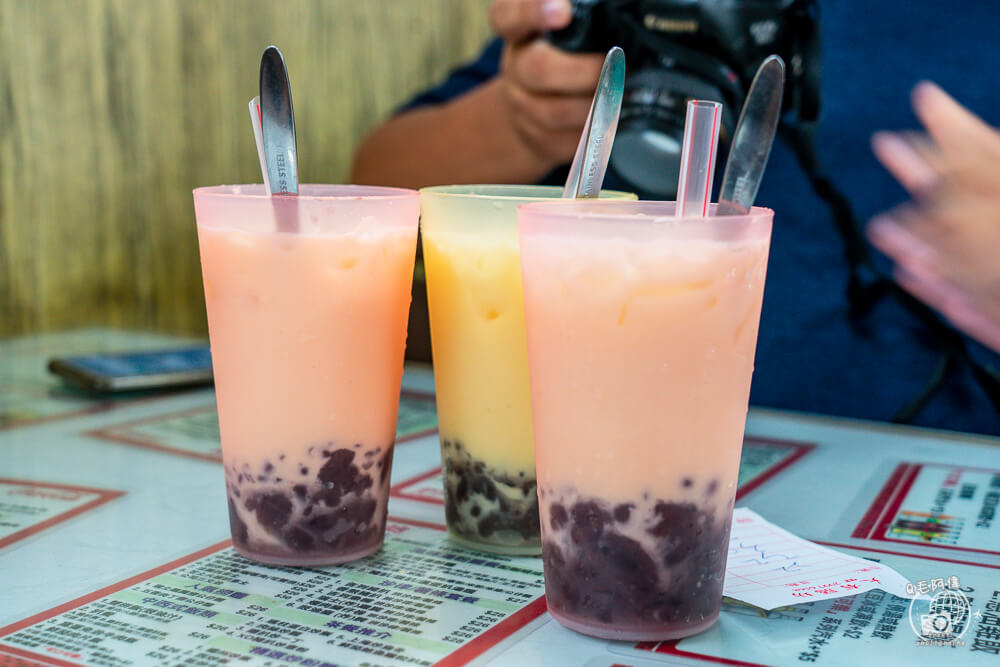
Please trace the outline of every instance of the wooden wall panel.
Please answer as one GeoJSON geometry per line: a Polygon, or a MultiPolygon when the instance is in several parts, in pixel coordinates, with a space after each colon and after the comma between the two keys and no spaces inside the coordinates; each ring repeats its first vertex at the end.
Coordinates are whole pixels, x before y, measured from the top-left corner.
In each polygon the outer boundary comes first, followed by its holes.
{"type": "Polygon", "coordinates": [[[351,154],[364,133],[399,104],[478,52],[489,35],[484,0],[0,0],[0,336],[95,324],[183,333],[204,332],[204,310],[190,190],[199,185],[261,181],[246,105],[256,92],[259,55],[270,42],[281,46],[288,65],[296,114],[302,182],[341,182],[348,177],[351,154]]]}

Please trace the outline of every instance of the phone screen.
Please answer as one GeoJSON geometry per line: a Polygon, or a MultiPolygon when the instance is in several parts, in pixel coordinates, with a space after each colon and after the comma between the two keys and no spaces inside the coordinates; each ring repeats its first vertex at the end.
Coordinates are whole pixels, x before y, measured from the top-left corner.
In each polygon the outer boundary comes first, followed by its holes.
{"type": "Polygon", "coordinates": [[[115,377],[182,372],[199,369],[211,369],[211,358],[208,345],[172,350],[122,354],[118,355],[95,355],[71,357],[65,360],[98,375],[115,377]]]}
{"type": "Polygon", "coordinates": [[[212,380],[212,370],[210,350],[207,344],[183,348],[118,354],[96,354],[53,359],[49,364],[50,370],[75,383],[90,389],[108,391],[165,387],[187,384],[206,383],[212,380]]]}

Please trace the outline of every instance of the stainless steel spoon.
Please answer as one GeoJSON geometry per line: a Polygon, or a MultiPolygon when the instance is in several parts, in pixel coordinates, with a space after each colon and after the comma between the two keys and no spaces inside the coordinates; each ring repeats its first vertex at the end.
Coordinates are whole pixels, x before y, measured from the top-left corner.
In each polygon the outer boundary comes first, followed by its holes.
{"type": "Polygon", "coordinates": [[[600,192],[617,129],[624,89],[625,59],[623,50],[616,46],[609,50],[603,65],[599,81],[585,127],[572,163],[562,198],[596,198],[600,192]]]}
{"type": "Polygon", "coordinates": [[[778,55],[772,55],[765,59],[756,73],[745,101],[734,134],[721,185],[716,215],[740,215],[748,213],[757,195],[773,142],[781,111],[784,82],[784,63],[778,55]]]}

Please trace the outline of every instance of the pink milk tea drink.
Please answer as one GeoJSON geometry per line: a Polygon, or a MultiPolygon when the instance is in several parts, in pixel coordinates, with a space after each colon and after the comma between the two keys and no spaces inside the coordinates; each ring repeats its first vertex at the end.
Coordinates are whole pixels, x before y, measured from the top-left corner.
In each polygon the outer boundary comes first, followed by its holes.
{"type": "Polygon", "coordinates": [[[419,212],[419,194],[409,190],[370,187],[302,185],[299,197],[267,197],[261,185],[198,188],[194,195],[233,542],[238,552],[257,561],[287,565],[335,564],[361,558],[377,550],[383,541],[419,212]]]}
{"type": "Polygon", "coordinates": [[[731,522],[762,299],[773,211],[756,207],[747,216],[676,220],[672,202],[583,202],[527,204],[518,211],[546,595],[551,614],[568,628],[597,637],[625,640],[663,640],[691,635],[712,626],[719,614],[731,522]]]}

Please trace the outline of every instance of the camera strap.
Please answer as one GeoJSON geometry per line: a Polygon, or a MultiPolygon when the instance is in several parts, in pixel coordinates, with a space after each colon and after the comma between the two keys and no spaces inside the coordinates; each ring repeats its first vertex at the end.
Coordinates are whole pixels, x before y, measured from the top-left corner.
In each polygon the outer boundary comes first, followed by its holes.
{"type": "Polygon", "coordinates": [[[833,222],[844,244],[844,252],[849,271],[846,291],[851,322],[857,324],[886,297],[893,299],[912,317],[922,324],[939,346],[941,355],[923,389],[896,413],[892,421],[899,423],[911,422],[948,377],[961,363],[965,363],[995,408],[1000,411],[1000,373],[995,369],[976,360],[969,352],[964,336],[945,321],[937,312],[905,290],[876,264],[859,222],[848,199],[835,185],[822,166],[815,142],[816,123],[781,122],[778,133],[791,148],[817,196],[830,207],[833,222]]]}

